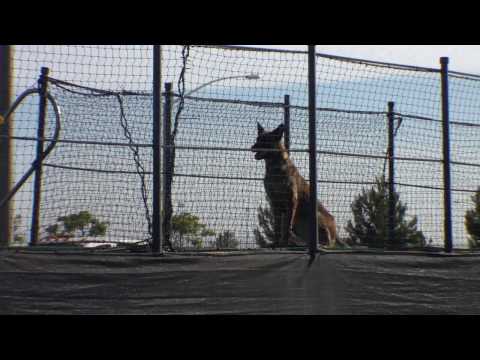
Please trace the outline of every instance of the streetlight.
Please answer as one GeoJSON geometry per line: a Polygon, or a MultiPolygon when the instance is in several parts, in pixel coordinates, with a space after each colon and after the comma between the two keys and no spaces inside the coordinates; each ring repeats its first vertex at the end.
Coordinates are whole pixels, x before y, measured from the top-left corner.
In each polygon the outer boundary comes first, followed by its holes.
{"type": "MultiPolygon", "coordinates": [[[[169,151],[166,151],[167,155],[170,159],[166,160],[169,167],[167,171],[171,176],[167,176],[168,187],[171,192],[173,179],[173,174],[175,166],[175,157],[176,159],[174,140],[175,142],[176,127],[170,135],[171,139],[171,145],[173,145],[169,151]]],[[[226,80],[239,78],[243,78],[249,80],[256,80],[260,79],[260,75],[253,73],[249,74],[239,75],[223,77],[215,79],[203,84],[192,90],[183,95],[184,97],[189,96],[198,91],[214,83],[226,80]]],[[[167,202],[165,211],[171,219],[172,213],[172,206],[171,194],[165,195],[167,199],[167,202]]],[[[180,101],[178,98],[172,102],[172,105],[180,101]]],[[[183,207],[184,204],[179,205],[179,207],[183,207]]],[[[178,126],[178,122],[174,125],[178,126]]]]}
{"type": "Polygon", "coordinates": [[[243,78],[249,80],[256,80],[261,79],[259,75],[255,73],[251,73],[251,74],[244,75],[240,75],[224,77],[215,79],[203,84],[200,86],[190,91],[183,96],[189,96],[198,91],[214,83],[226,80],[239,78],[243,78]]]}

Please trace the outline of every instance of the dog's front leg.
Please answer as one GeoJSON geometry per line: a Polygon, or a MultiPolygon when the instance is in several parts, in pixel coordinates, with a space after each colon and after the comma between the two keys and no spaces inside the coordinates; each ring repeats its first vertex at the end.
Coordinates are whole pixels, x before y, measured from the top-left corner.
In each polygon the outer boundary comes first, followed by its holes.
{"type": "Polygon", "coordinates": [[[288,240],[294,244],[297,245],[298,242],[297,235],[293,232],[296,221],[296,219],[298,208],[298,195],[297,191],[296,186],[292,186],[292,191],[290,201],[290,205],[287,212],[288,218],[289,219],[288,224],[288,231],[287,229],[288,236],[288,240]]]}
{"type": "Polygon", "coordinates": [[[293,229],[295,224],[295,220],[297,212],[298,206],[298,194],[296,186],[292,186],[291,200],[291,204],[290,208],[288,212],[289,218],[289,232],[293,232],[293,229]]]}

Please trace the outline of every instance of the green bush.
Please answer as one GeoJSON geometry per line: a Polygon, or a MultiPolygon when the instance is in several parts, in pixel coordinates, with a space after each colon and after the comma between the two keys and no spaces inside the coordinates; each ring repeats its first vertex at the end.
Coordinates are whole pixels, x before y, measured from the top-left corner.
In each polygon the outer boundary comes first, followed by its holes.
{"type": "Polygon", "coordinates": [[[232,231],[224,231],[223,233],[219,234],[218,235],[216,239],[215,244],[217,249],[234,249],[238,248],[239,244],[239,242],[236,238],[235,233],[232,231]]]}
{"type": "Polygon", "coordinates": [[[60,236],[73,238],[77,236],[84,237],[88,235],[92,237],[105,236],[108,228],[108,222],[103,222],[99,220],[87,211],[81,211],[78,213],[73,213],[69,215],[60,217],[57,219],[57,223],[49,225],[46,229],[46,232],[51,236],[60,236]]]}
{"type": "Polygon", "coordinates": [[[469,235],[468,241],[471,248],[476,248],[480,247],[480,186],[476,192],[471,198],[474,204],[474,208],[467,211],[465,217],[465,223],[466,229],[469,235]]]}
{"type": "Polygon", "coordinates": [[[255,238],[257,245],[261,248],[265,248],[269,247],[278,246],[279,239],[275,238],[274,225],[274,217],[273,212],[269,206],[265,207],[259,206],[257,212],[258,226],[253,230],[255,238]]]}
{"type": "Polygon", "coordinates": [[[394,192],[394,214],[395,218],[394,241],[389,240],[388,223],[389,195],[387,187],[383,177],[376,178],[376,184],[369,190],[363,189],[361,193],[355,199],[351,205],[351,209],[353,214],[353,221],[349,220],[345,229],[349,235],[348,242],[352,245],[364,245],[375,248],[404,248],[408,246],[422,247],[425,246],[425,238],[422,232],[417,230],[417,218],[415,215],[409,222],[406,218],[407,207],[399,199],[399,194],[394,192]]]}
{"type": "Polygon", "coordinates": [[[203,248],[203,237],[214,236],[215,232],[207,227],[205,224],[201,223],[199,217],[190,213],[185,212],[172,216],[172,235],[174,246],[178,248],[183,248],[186,244],[184,240],[191,243],[196,248],[203,248]]]}

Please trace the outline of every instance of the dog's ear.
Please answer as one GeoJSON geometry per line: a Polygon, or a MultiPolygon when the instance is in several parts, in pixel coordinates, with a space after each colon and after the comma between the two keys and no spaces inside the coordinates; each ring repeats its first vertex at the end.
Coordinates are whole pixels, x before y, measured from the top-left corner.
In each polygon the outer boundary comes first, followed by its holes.
{"type": "Polygon", "coordinates": [[[257,124],[258,135],[262,135],[265,131],[264,129],[258,121],[257,124]]]}
{"type": "Polygon", "coordinates": [[[272,131],[272,135],[276,137],[279,141],[281,139],[285,129],[284,124],[280,124],[276,129],[272,131]]]}

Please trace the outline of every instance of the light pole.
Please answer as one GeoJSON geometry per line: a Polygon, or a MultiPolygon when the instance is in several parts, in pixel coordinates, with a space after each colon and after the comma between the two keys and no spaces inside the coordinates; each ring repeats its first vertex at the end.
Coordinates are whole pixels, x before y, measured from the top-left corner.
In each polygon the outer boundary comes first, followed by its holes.
{"type": "MultiPolygon", "coordinates": [[[[170,190],[165,191],[165,215],[164,222],[167,224],[165,234],[165,238],[168,243],[170,243],[171,229],[171,221],[173,213],[172,198],[171,192],[173,183],[173,177],[175,166],[175,160],[176,156],[175,147],[175,137],[179,123],[179,122],[175,120],[173,132],[167,135],[170,139],[169,150],[165,149],[167,157],[166,163],[168,164],[168,169],[165,174],[167,183],[165,188],[170,190]]],[[[237,75],[218,78],[205,83],[190,91],[183,95],[184,97],[189,96],[198,91],[214,83],[230,79],[243,78],[249,80],[255,80],[260,79],[260,75],[252,73],[252,74],[237,75]]],[[[177,99],[172,103],[175,104],[181,100],[177,99]]],[[[176,120],[179,115],[177,111],[176,120]]]]}
{"type": "MultiPolygon", "coordinates": [[[[224,77],[219,78],[215,79],[203,84],[192,90],[186,93],[184,96],[189,96],[198,91],[214,83],[226,80],[233,79],[241,78],[249,80],[256,80],[260,79],[260,75],[253,73],[245,75],[239,75],[224,77]]],[[[176,102],[180,101],[179,100],[178,98],[175,102],[176,102]]]]}

